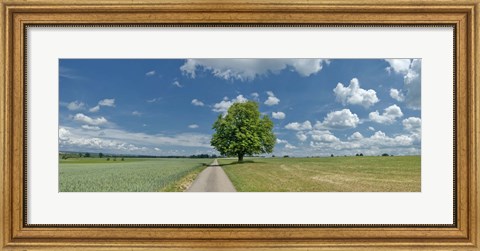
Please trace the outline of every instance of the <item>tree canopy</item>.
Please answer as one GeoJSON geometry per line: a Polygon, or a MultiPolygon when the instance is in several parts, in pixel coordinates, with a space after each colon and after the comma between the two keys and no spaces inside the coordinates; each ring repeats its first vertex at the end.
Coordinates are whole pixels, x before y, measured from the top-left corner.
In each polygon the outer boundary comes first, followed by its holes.
{"type": "Polygon", "coordinates": [[[267,115],[261,116],[258,104],[252,101],[248,101],[243,103],[234,103],[228,110],[226,115],[219,115],[213,126],[215,132],[211,140],[211,145],[223,155],[230,156],[237,156],[239,161],[243,161],[243,156],[264,153],[272,153],[275,144],[276,138],[273,132],[273,123],[267,115]]]}

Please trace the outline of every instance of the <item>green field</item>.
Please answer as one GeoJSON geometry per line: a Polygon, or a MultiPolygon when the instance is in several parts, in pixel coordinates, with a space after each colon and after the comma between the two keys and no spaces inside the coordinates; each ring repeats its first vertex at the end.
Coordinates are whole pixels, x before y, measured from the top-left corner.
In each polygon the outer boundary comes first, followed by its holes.
{"type": "Polygon", "coordinates": [[[233,159],[219,159],[219,163],[223,168],[234,185],[239,192],[419,192],[421,188],[421,156],[370,157],[363,156],[361,157],[336,157],[314,158],[252,158],[242,163],[238,163],[233,159]]]}
{"type": "Polygon", "coordinates": [[[120,157],[113,161],[113,157],[109,162],[104,158],[68,158],[70,159],[60,161],[59,170],[59,192],[144,192],[175,191],[182,190],[183,182],[191,181],[191,176],[199,173],[206,165],[211,163],[212,159],[189,159],[185,158],[179,159],[148,159],[126,158],[122,162],[120,157]]]}

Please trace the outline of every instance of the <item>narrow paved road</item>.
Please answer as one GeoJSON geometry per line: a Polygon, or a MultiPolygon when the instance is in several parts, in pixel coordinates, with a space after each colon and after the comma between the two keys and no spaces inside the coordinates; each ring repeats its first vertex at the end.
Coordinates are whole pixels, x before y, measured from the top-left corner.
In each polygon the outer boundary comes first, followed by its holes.
{"type": "Polygon", "coordinates": [[[192,184],[187,190],[187,192],[236,192],[235,188],[223,170],[221,166],[218,165],[217,159],[215,159],[213,163],[199,174],[192,184]]]}

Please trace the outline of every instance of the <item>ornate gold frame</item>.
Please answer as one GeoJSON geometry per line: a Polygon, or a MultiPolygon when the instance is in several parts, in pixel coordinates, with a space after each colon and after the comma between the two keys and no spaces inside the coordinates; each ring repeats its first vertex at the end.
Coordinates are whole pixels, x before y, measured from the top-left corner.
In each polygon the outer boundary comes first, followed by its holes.
{"type": "Polygon", "coordinates": [[[246,0],[233,1],[197,0],[184,1],[178,0],[157,1],[153,0],[141,0],[134,2],[126,0],[73,0],[66,2],[59,0],[1,0],[0,99],[0,152],[1,172],[0,229],[0,247],[5,250],[20,249],[62,249],[101,250],[122,249],[135,250],[200,248],[205,249],[264,249],[281,248],[290,250],[303,249],[382,249],[419,248],[436,250],[443,249],[463,249],[478,250],[480,238],[479,223],[479,178],[477,153],[480,137],[479,117],[480,49],[480,0],[474,0],[319,0],[264,1],[246,0]],[[444,226],[351,226],[295,227],[278,225],[274,227],[255,225],[236,227],[232,225],[218,226],[126,226],[108,225],[42,226],[25,224],[25,198],[24,194],[25,156],[25,92],[24,88],[25,74],[24,36],[26,26],[39,24],[69,25],[95,24],[102,25],[123,24],[136,25],[159,24],[187,24],[191,25],[214,24],[220,25],[243,24],[279,24],[283,25],[304,24],[358,25],[451,25],[455,27],[456,44],[455,48],[456,142],[456,224],[444,226]]]}

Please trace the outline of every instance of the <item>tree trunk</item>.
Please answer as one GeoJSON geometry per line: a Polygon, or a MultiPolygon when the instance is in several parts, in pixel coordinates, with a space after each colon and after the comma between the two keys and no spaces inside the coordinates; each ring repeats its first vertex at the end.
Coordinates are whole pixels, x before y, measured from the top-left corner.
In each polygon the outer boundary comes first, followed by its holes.
{"type": "Polygon", "coordinates": [[[242,162],[243,160],[244,154],[242,153],[240,154],[238,154],[238,162],[242,162]]]}

